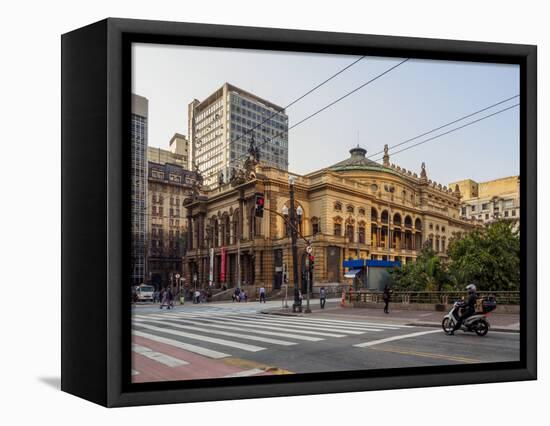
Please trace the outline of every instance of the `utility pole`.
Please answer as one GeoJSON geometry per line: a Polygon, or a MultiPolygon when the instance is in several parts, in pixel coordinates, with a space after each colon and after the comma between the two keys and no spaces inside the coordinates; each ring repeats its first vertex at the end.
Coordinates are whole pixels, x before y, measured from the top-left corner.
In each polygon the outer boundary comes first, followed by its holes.
{"type": "Polygon", "coordinates": [[[291,245],[293,268],[294,293],[295,305],[297,305],[300,300],[297,300],[298,288],[298,273],[297,250],[297,244],[296,221],[296,212],[294,204],[295,198],[294,188],[296,177],[289,175],[290,198],[289,215],[291,227],[291,245]]]}

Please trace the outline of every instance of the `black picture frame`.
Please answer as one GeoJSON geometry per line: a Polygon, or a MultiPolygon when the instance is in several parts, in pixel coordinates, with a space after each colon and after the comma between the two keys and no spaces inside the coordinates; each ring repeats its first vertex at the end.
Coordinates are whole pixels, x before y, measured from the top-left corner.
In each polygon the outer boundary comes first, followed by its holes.
{"type": "Polygon", "coordinates": [[[108,407],[343,392],[527,380],[536,380],[537,295],[537,47],[525,45],[446,40],[214,25],[109,18],[62,35],[62,360],[61,390],[108,407]],[[135,384],[130,384],[130,300],[124,294],[129,248],[129,138],[131,45],[135,42],[327,53],[334,53],[519,64],[520,68],[520,116],[521,276],[520,361],[500,363],[324,373],[135,384]]]}

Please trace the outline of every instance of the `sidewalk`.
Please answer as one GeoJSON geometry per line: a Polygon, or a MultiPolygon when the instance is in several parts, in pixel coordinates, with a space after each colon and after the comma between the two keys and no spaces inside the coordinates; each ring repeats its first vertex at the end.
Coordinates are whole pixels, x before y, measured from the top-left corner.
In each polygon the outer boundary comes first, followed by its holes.
{"type": "MultiPolygon", "coordinates": [[[[262,310],[267,314],[320,317],[326,317],[359,320],[372,320],[390,322],[395,322],[396,324],[407,325],[431,327],[441,327],[441,323],[443,318],[447,312],[431,311],[398,310],[399,305],[390,305],[390,314],[384,314],[382,309],[362,308],[341,307],[339,303],[335,303],[327,304],[324,310],[320,309],[318,300],[314,300],[311,306],[312,314],[298,313],[292,313],[292,308],[286,309],[276,308],[262,310]]],[[[519,314],[489,314],[488,319],[492,331],[515,332],[519,332],[519,314]]],[[[305,303],[302,308],[305,310],[305,303]]]]}

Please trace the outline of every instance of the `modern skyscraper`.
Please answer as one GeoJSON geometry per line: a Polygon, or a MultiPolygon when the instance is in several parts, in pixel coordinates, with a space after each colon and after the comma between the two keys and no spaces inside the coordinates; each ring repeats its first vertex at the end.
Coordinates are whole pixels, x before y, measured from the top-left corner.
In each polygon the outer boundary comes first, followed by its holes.
{"type": "Polygon", "coordinates": [[[188,105],[188,135],[191,146],[190,152],[191,164],[196,164],[204,179],[204,185],[212,187],[217,185],[222,174],[226,182],[232,169],[245,159],[252,137],[260,151],[260,163],[284,170],[288,170],[288,117],[283,108],[228,83],[224,85],[202,101],[196,99],[188,105]]]}
{"type": "Polygon", "coordinates": [[[137,285],[145,281],[145,252],[147,225],[147,207],[146,203],[147,197],[147,155],[148,133],[148,100],[144,97],[132,94],[131,121],[131,220],[132,232],[131,255],[131,279],[133,284],[137,285]]]}

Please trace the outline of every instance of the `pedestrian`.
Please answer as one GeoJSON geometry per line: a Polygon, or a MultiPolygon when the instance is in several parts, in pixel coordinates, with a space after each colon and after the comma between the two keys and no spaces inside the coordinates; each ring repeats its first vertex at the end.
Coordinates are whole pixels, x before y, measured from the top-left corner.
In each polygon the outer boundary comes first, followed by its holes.
{"type": "Polygon", "coordinates": [[[240,294],[240,288],[238,287],[236,287],[234,291],[233,297],[233,301],[239,302],[240,294]]]}
{"type": "Polygon", "coordinates": [[[245,299],[245,294],[244,290],[241,289],[239,295],[239,302],[243,302],[245,299]]]}
{"type": "Polygon", "coordinates": [[[166,289],[163,289],[161,293],[161,300],[160,309],[161,309],[166,305],[167,301],[167,293],[166,289]]]}
{"type": "Polygon", "coordinates": [[[168,304],[167,308],[168,310],[173,308],[173,305],[174,295],[171,289],[172,288],[168,288],[167,293],[167,300],[168,304]]]}
{"type": "Polygon", "coordinates": [[[385,304],[384,309],[384,313],[389,314],[389,310],[390,294],[390,290],[388,286],[389,285],[385,285],[383,293],[383,300],[385,304]]]}
{"type": "Polygon", "coordinates": [[[266,292],[264,287],[262,285],[259,290],[259,295],[260,303],[266,303],[266,292]]]}
{"type": "Polygon", "coordinates": [[[195,290],[193,299],[193,303],[196,304],[200,303],[200,292],[197,290],[195,290]]]}
{"type": "Polygon", "coordinates": [[[321,309],[325,309],[324,308],[326,301],[326,292],[324,287],[321,287],[320,292],[320,305],[321,309]]]}

